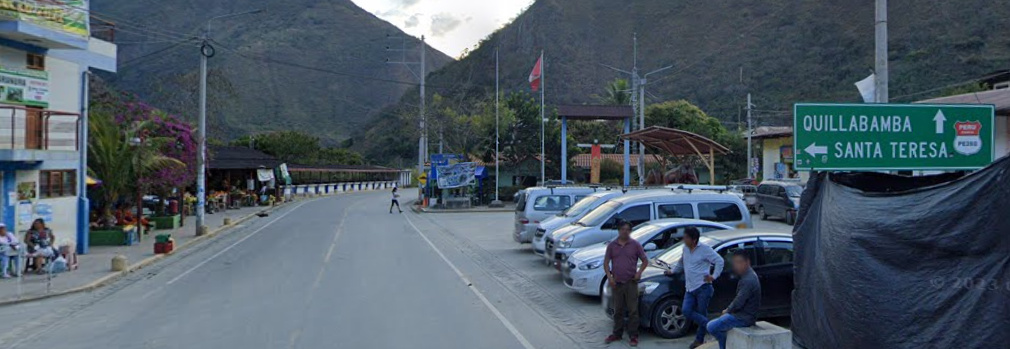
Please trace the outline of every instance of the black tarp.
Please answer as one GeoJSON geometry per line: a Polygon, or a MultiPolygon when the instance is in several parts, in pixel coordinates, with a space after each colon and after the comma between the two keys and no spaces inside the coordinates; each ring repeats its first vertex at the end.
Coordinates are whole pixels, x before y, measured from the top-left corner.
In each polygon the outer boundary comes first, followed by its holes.
{"type": "Polygon", "coordinates": [[[875,173],[814,173],[802,197],[802,207],[795,230],[796,265],[792,312],[793,344],[808,349],[859,348],[1010,348],[1010,158],[1003,158],[985,169],[960,178],[950,174],[927,177],[906,177],[875,173]]]}

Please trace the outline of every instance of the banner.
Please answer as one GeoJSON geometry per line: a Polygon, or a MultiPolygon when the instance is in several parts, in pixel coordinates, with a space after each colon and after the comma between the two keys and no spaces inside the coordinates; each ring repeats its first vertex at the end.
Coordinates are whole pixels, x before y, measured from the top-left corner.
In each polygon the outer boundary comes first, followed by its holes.
{"type": "Polygon", "coordinates": [[[48,73],[44,71],[27,71],[11,70],[0,66],[0,103],[5,104],[25,105],[46,108],[48,107],[48,100],[49,88],[48,73]]]}
{"type": "Polygon", "coordinates": [[[29,23],[50,29],[85,38],[90,35],[89,20],[89,0],[0,0],[0,17],[29,23]]]}
{"type": "Polygon", "coordinates": [[[465,163],[459,163],[451,165],[439,167],[437,169],[438,175],[437,182],[439,188],[444,189],[456,188],[470,185],[475,182],[475,175],[476,163],[472,162],[467,162],[465,163]]]}

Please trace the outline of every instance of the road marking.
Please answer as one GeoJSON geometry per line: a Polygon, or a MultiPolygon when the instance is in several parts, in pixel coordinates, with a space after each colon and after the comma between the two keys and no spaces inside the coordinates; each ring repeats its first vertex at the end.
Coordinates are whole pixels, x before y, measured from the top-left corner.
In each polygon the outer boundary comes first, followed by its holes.
{"type": "Polygon", "coordinates": [[[344,213],[336,230],[331,244],[326,255],[324,259],[324,266],[329,263],[332,254],[337,244],[338,239],[342,233],[344,224],[346,220],[347,214],[350,208],[345,208],[344,213]]]}
{"type": "Polygon", "coordinates": [[[232,244],[213,255],[212,256],[167,282],[166,285],[170,285],[174,283],[197,269],[210,262],[221,255],[267,228],[271,225],[309,202],[308,200],[296,206],[289,211],[279,216],[273,220],[267,223],[255,231],[232,244]]]}
{"type": "Polygon", "coordinates": [[[435,246],[431,240],[405,215],[402,215],[410,225],[441,258],[458,276],[468,287],[485,305],[520,343],[525,349],[536,349],[518,330],[477,288],[456,266],[454,263],[449,260],[439,248],[435,246]]]}

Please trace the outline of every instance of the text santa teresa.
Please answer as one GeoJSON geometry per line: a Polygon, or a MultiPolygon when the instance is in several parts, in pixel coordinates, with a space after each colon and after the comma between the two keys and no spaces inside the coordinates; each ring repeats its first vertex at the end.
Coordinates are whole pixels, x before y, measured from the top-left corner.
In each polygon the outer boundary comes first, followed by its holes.
{"type": "Polygon", "coordinates": [[[892,115],[804,115],[802,119],[802,126],[805,131],[822,132],[849,132],[872,133],[912,133],[912,128],[911,121],[909,116],[892,115]]]}

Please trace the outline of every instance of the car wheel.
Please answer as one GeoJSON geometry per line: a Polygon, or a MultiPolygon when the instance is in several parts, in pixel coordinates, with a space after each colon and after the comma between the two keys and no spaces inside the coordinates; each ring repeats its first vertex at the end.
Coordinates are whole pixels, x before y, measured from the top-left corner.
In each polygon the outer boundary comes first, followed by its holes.
{"type": "Polygon", "coordinates": [[[608,281],[606,277],[604,277],[600,285],[599,290],[599,294],[602,298],[604,295],[604,288],[607,287],[608,283],[608,281]]]}
{"type": "Polygon", "coordinates": [[[787,211],[785,221],[785,223],[791,226],[795,224],[796,218],[796,214],[798,214],[794,211],[787,211]]]}
{"type": "Polygon", "coordinates": [[[661,337],[670,339],[682,337],[686,335],[690,328],[690,324],[687,318],[682,312],[682,300],[675,298],[667,298],[659,303],[654,312],[652,318],[652,330],[661,337]]]}
{"type": "Polygon", "coordinates": [[[768,220],[768,216],[763,207],[764,206],[758,206],[758,213],[761,219],[764,220],[768,220]]]}

